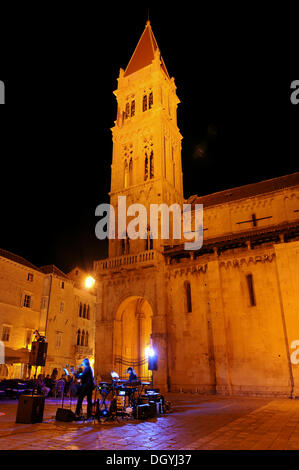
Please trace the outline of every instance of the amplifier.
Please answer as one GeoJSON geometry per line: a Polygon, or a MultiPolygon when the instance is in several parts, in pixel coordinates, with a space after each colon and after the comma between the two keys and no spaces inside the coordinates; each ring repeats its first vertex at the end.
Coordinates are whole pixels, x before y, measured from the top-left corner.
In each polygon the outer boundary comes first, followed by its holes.
{"type": "Polygon", "coordinates": [[[150,405],[148,404],[144,404],[140,405],[137,405],[136,410],[136,419],[146,419],[150,417],[150,405]]]}
{"type": "Polygon", "coordinates": [[[45,397],[42,395],[20,395],[19,400],[16,419],[16,423],[30,424],[43,422],[43,418],[45,397]]]}
{"type": "Polygon", "coordinates": [[[150,410],[150,417],[152,418],[157,416],[157,403],[153,401],[151,401],[149,402],[150,410]]]}
{"type": "Polygon", "coordinates": [[[75,414],[69,409],[62,408],[58,408],[56,412],[56,419],[57,421],[70,422],[75,420],[75,414]]]}

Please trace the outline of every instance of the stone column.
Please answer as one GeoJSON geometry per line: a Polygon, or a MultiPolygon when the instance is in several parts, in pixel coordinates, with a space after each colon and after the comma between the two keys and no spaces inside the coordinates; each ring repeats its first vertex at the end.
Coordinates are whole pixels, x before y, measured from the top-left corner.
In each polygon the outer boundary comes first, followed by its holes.
{"type": "Polygon", "coordinates": [[[209,262],[207,271],[208,277],[209,299],[209,304],[212,327],[216,376],[216,392],[223,394],[232,394],[232,387],[230,373],[229,361],[227,347],[227,336],[225,316],[223,302],[219,263],[217,259],[209,262]]]}
{"type": "Polygon", "coordinates": [[[299,307],[298,287],[299,277],[299,241],[294,242],[275,244],[276,261],[278,288],[282,322],[282,327],[284,335],[288,364],[289,376],[289,384],[290,396],[294,398],[299,396],[299,364],[298,360],[299,356],[298,346],[294,343],[299,341],[298,315],[299,307]]]}

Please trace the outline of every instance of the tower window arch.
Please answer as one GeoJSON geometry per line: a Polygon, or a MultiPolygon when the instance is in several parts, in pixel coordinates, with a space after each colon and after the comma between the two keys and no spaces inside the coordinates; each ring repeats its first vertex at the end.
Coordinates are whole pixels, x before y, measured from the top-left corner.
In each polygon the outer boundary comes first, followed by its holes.
{"type": "Polygon", "coordinates": [[[130,250],[130,241],[128,235],[126,234],[125,238],[121,239],[121,249],[122,255],[127,254],[129,254],[130,250]]]}
{"type": "Polygon", "coordinates": [[[124,188],[127,188],[129,185],[129,168],[128,163],[129,162],[125,161],[124,166],[124,188]]]}
{"type": "Polygon", "coordinates": [[[132,100],[131,105],[131,117],[135,116],[135,100],[132,100]]]}
{"type": "Polygon", "coordinates": [[[125,118],[127,119],[130,115],[130,104],[128,103],[126,103],[125,114],[125,118]]]}
{"type": "Polygon", "coordinates": [[[133,182],[133,160],[131,157],[129,164],[129,185],[132,186],[133,182]]]}
{"type": "Polygon", "coordinates": [[[250,306],[256,306],[256,301],[254,285],[253,279],[253,275],[251,273],[246,275],[247,284],[248,288],[248,292],[249,296],[250,306]]]}
{"type": "Polygon", "coordinates": [[[142,108],[144,113],[148,108],[148,99],[146,93],[143,97],[143,106],[142,108]]]}
{"type": "Polygon", "coordinates": [[[154,158],[153,149],[150,154],[150,179],[154,178],[154,158]]]}
{"type": "Polygon", "coordinates": [[[82,317],[82,304],[80,301],[79,310],[79,317],[82,317]]]}
{"type": "Polygon", "coordinates": [[[149,250],[153,250],[153,240],[151,230],[149,225],[147,228],[146,249],[147,251],[149,250]]]}
{"type": "Polygon", "coordinates": [[[89,340],[89,335],[88,331],[86,331],[85,336],[85,345],[87,348],[89,340]]]}
{"type": "Polygon", "coordinates": [[[153,105],[153,94],[152,90],[149,94],[148,105],[149,105],[149,109],[151,109],[153,105]]]}
{"type": "Polygon", "coordinates": [[[192,311],[192,304],[191,289],[191,285],[189,281],[185,281],[184,284],[185,295],[186,307],[186,311],[187,313],[191,313],[192,311]]]}
{"type": "Polygon", "coordinates": [[[144,181],[147,181],[148,177],[148,157],[146,153],[145,158],[145,164],[144,177],[144,181]]]}
{"type": "Polygon", "coordinates": [[[81,342],[81,333],[80,328],[77,332],[77,345],[80,346],[81,342]]]}
{"type": "Polygon", "coordinates": [[[85,344],[85,332],[83,329],[81,337],[81,346],[84,346],[85,344]]]}

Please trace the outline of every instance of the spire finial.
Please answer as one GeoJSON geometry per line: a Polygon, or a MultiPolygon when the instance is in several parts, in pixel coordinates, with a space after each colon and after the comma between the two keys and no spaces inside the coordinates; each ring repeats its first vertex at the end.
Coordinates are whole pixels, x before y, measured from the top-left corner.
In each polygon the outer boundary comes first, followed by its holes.
{"type": "Polygon", "coordinates": [[[148,7],[148,16],[146,24],[149,25],[150,25],[150,11],[148,7]]]}

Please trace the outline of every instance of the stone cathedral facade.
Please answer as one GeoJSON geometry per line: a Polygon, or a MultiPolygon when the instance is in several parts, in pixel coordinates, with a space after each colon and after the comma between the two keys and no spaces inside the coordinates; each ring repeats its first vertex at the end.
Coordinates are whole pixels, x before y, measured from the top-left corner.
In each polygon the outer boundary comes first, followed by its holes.
{"type": "Polygon", "coordinates": [[[117,213],[119,196],[127,196],[127,204],[144,204],[149,211],[149,204],[204,204],[204,245],[199,251],[186,251],[183,244],[175,240],[152,239],[150,225],[144,238],[132,240],[124,233],[121,239],[109,240],[109,258],[93,262],[98,285],[95,368],[96,374],[103,379],[114,369],[123,377],[128,366],[132,365],[140,377],[147,379],[151,374],[147,369],[146,348],[152,345],[158,354],[158,370],[154,372],[154,384],[162,390],[208,393],[299,396],[299,365],[296,365],[299,334],[299,173],[228,190],[202,197],[194,196],[184,200],[181,158],[181,136],[177,123],[177,107],[179,103],[174,79],[169,76],[149,22],[147,22],[144,32],[125,71],[121,69],[115,94],[118,105],[117,119],[112,130],[113,142],[110,201],[117,213]]]}

